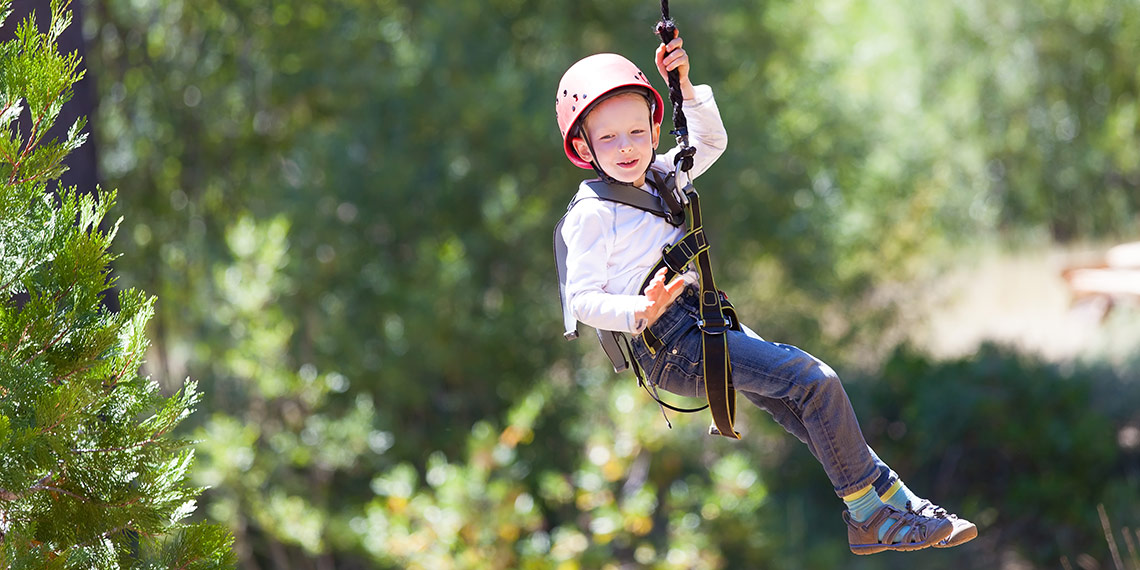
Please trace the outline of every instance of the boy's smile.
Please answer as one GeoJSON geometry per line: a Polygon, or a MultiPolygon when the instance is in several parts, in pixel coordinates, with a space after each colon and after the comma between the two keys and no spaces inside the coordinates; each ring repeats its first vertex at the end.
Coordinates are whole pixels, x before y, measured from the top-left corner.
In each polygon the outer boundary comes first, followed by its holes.
{"type": "Polygon", "coordinates": [[[573,140],[574,148],[584,160],[596,162],[604,172],[618,181],[639,186],[644,184],[645,174],[654,157],[659,138],[660,124],[653,125],[646,98],[636,93],[624,93],[602,101],[589,112],[584,124],[586,136],[590,137],[590,146],[581,137],[573,140]]]}

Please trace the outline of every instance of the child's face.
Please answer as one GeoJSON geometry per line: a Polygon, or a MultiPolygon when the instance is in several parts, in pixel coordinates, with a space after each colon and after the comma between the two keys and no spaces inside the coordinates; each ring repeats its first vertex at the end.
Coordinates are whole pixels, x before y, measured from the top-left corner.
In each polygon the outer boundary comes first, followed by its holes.
{"type": "Polygon", "coordinates": [[[626,93],[604,100],[588,113],[584,125],[586,135],[590,137],[593,153],[583,139],[577,137],[572,141],[577,152],[586,161],[596,161],[605,173],[619,181],[639,186],[643,185],[648,167],[654,159],[660,131],[660,124],[652,125],[649,107],[644,97],[635,93],[626,93]]]}

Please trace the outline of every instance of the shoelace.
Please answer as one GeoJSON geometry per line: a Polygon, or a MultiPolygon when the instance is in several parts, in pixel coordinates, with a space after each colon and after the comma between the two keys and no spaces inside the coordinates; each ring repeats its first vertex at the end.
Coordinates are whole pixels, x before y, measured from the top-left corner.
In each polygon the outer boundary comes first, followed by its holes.
{"type": "Polygon", "coordinates": [[[911,501],[908,501],[906,506],[908,511],[919,516],[927,516],[931,518],[947,518],[950,513],[943,508],[929,501],[925,501],[919,508],[914,509],[911,501]],[[922,513],[929,508],[934,512],[930,515],[923,515],[922,513]]]}

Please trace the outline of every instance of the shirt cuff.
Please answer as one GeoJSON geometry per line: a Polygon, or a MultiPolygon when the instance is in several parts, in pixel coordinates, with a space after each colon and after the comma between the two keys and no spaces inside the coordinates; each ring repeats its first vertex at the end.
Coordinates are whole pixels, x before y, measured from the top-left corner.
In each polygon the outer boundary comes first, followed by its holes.
{"type": "Polygon", "coordinates": [[[684,105],[694,107],[694,108],[699,107],[713,100],[713,92],[711,86],[704,84],[699,85],[694,85],[694,97],[691,99],[684,99],[684,105]]]}
{"type": "Polygon", "coordinates": [[[634,325],[630,331],[633,336],[640,335],[647,327],[648,323],[647,319],[641,318],[643,319],[634,319],[634,325]]]}

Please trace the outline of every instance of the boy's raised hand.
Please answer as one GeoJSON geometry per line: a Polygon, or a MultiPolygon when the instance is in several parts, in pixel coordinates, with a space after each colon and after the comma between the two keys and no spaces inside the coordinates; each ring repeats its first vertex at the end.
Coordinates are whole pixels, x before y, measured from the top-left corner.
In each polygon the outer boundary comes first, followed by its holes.
{"type": "Polygon", "coordinates": [[[686,282],[678,275],[666,285],[665,280],[667,269],[661,268],[646,287],[644,293],[647,300],[645,309],[635,313],[636,320],[645,319],[648,326],[653,324],[681,293],[684,289],[686,282]]]}
{"type": "Polygon", "coordinates": [[[677,70],[679,75],[681,91],[685,99],[694,99],[695,93],[689,75],[690,64],[688,56],[683,47],[683,41],[677,29],[672,40],[666,44],[661,44],[656,51],[656,65],[661,76],[668,82],[668,71],[677,70]]]}

